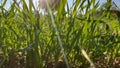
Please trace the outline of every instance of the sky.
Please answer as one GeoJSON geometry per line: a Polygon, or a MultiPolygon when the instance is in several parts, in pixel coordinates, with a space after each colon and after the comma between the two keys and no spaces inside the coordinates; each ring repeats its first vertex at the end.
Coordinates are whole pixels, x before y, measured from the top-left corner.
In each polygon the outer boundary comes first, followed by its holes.
{"type": "MultiPolygon", "coordinates": [[[[7,0],[7,2],[5,8],[9,9],[7,8],[9,8],[11,3],[12,3],[12,0],[7,0]]],[[[120,0],[113,0],[118,6],[119,8],[120,4],[120,0]]],[[[73,4],[73,0],[68,0],[69,7],[70,6],[73,4]]],[[[100,2],[101,4],[106,2],[106,0],[100,0],[100,2]]],[[[38,2],[38,0],[33,0],[36,5],[38,2]]],[[[0,4],[1,2],[2,1],[4,0],[0,0],[0,4]]]]}

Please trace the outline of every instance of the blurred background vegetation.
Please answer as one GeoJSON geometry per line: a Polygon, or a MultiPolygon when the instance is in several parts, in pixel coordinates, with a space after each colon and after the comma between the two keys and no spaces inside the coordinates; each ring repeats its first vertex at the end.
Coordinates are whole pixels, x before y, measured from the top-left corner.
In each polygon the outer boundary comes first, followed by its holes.
{"type": "Polygon", "coordinates": [[[41,13],[40,4],[36,7],[35,8],[35,4],[33,4],[32,0],[28,0],[29,4],[24,0],[16,1],[18,0],[14,0],[11,4],[9,9],[5,9],[5,7],[7,0],[2,0],[0,4],[0,68],[89,68],[87,67],[96,68],[120,68],[120,15],[120,9],[116,4],[115,2],[111,0],[107,0],[107,2],[101,5],[100,5],[99,1],[93,0],[74,0],[74,2],[70,9],[67,0],[61,0],[58,5],[58,8],[55,10],[52,9],[55,7],[51,7],[47,1],[46,4],[46,8],[49,10],[44,14],[41,13]]]}

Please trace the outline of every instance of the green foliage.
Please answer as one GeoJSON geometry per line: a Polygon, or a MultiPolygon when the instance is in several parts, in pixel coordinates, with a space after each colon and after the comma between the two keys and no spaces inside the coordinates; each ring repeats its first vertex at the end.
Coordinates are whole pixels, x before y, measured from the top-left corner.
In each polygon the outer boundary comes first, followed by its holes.
{"type": "Polygon", "coordinates": [[[103,57],[107,56],[110,57],[108,64],[112,65],[112,62],[114,58],[120,56],[120,30],[120,19],[118,18],[113,18],[111,13],[110,15],[110,8],[111,0],[108,0],[107,5],[107,11],[105,12],[98,12],[99,3],[94,0],[76,0],[72,8],[70,10],[69,5],[67,5],[67,9],[66,11],[65,7],[67,3],[67,0],[61,0],[61,3],[57,11],[58,12],[55,16],[53,12],[48,12],[48,15],[40,15],[39,13],[39,9],[36,9],[32,1],[33,0],[29,0],[29,4],[28,6],[25,0],[20,0],[22,1],[18,2],[14,0],[9,9],[5,9],[4,7],[6,3],[7,0],[4,0],[3,4],[1,4],[0,9],[0,42],[1,52],[3,52],[4,58],[2,61],[0,58],[0,68],[5,61],[5,60],[9,61],[9,57],[11,53],[15,55],[19,53],[19,52],[23,53],[24,58],[28,68],[42,68],[47,67],[48,62],[50,61],[54,61],[55,65],[56,64],[61,56],[63,56],[63,62],[65,59],[66,65],[67,63],[70,68],[73,66],[77,67],[82,66],[84,66],[83,67],[92,63],[92,62],[95,63],[95,58],[99,57],[103,57]],[[86,53],[83,53],[82,51],[83,49],[86,53]],[[86,58],[86,54],[87,54],[87,58],[86,58]],[[19,6],[22,5],[22,7],[19,6]],[[50,59],[53,58],[55,59],[50,59]]]}

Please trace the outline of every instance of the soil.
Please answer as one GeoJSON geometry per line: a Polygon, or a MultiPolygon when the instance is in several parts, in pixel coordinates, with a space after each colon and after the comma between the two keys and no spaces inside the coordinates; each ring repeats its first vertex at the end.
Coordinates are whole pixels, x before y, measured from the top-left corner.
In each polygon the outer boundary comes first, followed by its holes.
{"type": "MultiPolygon", "coordinates": [[[[26,61],[24,60],[24,56],[20,55],[19,54],[15,56],[16,55],[9,55],[8,60],[3,58],[5,57],[1,54],[0,55],[0,63],[1,67],[0,68],[37,68],[35,67],[34,66],[34,65],[30,67],[27,67],[27,63],[23,61],[26,61]]],[[[99,58],[94,59],[96,60],[95,63],[94,62],[96,68],[120,68],[120,57],[116,57],[113,62],[111,67],[110,65],[109,67],[108,61],[99,57],[99,58]]],[[[63,60],[59,60],[56,65],[54,62],[51,61],[49,62],[48,63],[45,68],[67,68],[65,62],[63,60]]],[[[87,68],[83,66],[76,67],[75,65],[71,68],[87,68]]],[[[86,67],[89,68],[91,67],[86,67]]]]}

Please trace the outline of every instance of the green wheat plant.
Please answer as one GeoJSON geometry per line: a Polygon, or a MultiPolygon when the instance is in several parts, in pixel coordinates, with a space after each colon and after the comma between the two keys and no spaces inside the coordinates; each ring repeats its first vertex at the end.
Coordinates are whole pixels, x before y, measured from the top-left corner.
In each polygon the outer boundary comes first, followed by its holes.
{"type": "Polygon", "coordinates": [[[26,2],[26,0],[19,0],[21,1],[13,0],[13,1],[8,9],[5,8],[5,7],[7,0],[2,0],[0,4],[0,68],[13,68],[13,65],[18,66],[22,68],[59,68],[56,66],[60,66],[59,62],[62,62],[65,67],[63,68],[83,68],[90,67],[94,68],[98,65],[96,64],[101,65],[101,67],[101,68],[105,66],[112,67],[115,58],[120,56],[120,14],[119,16],[120,10],[115,10],[115,12],[113,12],[112,8],[111,10],[112,0],[108,0],[105,4],[101,6],[99,1],[93,0],[73,0],[73,3],[71,7],[68,4],[67,0],[61,0],[57,10],[56,11],[50,10],[52,9],[49,4],[46,0],[48,10],[47,14],[41,14],[40,11],[41,10],[39,4],[36,8],[36,5],[31,1],[33,0],[28,0],[29,3],[26,2]],[[101,63],[97,63],[98,60],[101,63]],[[17,59],[14,58],[19,58],[17,59]],[[99,60],[96,59],[101,59],[99,60]]]}

